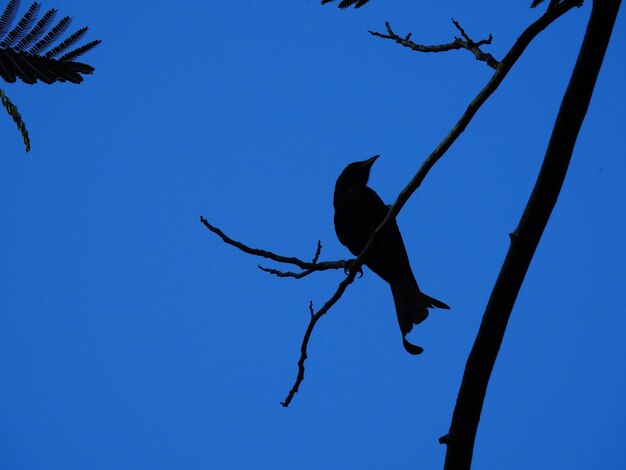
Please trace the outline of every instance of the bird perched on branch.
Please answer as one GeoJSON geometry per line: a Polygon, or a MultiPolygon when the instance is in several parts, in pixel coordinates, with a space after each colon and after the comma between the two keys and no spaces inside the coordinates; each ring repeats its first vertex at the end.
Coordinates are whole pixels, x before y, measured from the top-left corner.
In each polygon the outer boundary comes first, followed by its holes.
{"type": "MultiPolygon", "coordinates": [[[[403,240],[395,219],[389,222],[379,234],[364,259],[364,264],[390,284],[405,349],[410,353],[415,355],[423,352],[423,348],[409,342],[405,337],[412,329],[414,324],[419,324],[428,317],[428,308],[436,308],[450,309],[448,305],[421,292],[413,274],[403,240]]],[[[389,208],[382,200],[377,193],[367,186],[371,167],[379,156],[377,155],[367,160],[351,163],[343,171],[337,180],[334,193],[334,220],[335,230],[339,241],[349,249],[353,255],[358,256],[369,240],[372,234],[389,212],[389,208]]]]}

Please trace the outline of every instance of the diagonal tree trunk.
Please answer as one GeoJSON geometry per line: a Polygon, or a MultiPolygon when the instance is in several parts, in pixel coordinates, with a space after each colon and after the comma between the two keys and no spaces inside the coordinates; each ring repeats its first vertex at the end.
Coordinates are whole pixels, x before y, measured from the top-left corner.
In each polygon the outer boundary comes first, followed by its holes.
{"type": "Polygon", "coordinates": [[[486,308],[480,328],[466,365],[449,432],[441,441],[448,444],[444,470],[463,470],[470,469],[476,433],[489,380],[506,328],[509,317],[533,255],[555,205],[565,177],[578,134],[586,114],[619,8],[621,0],[594,0],[590,18],[577,61],[561,104],[542,166],[534,188],[517,228],[511,235],[511,244],[486,308]]]}

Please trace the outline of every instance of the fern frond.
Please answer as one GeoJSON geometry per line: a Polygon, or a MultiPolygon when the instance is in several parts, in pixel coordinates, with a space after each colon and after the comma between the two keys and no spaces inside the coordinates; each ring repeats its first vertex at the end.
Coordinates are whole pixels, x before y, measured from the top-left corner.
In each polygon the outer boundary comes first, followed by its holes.
{"type": "Polygon", "coordinates": [[[79,40],[81,39],[84,34],[88,31],[88,26],[80,29],[71,35],[66,39],[58,45],[51,49],[45,53],[45,57],[53,58],[60,54],[70,47],[79,40]]]}
{"type": "Polygon", "coordinates": [[[62,62],[66,62],[73,61],[80,56],[92,49],[96,46],[101,43],[101,40],[94,40],[90,42],[67,53],[60,57],[59,60],[62,62]]]}
{"type": "Polygon", "coordinates": [[[28,34],[23,38],[20,41],[13,49],[20,51],[24,49],[29,47],[34,42],[39,40],[43,34],[47,31],[50,25],[56,16],[57,10],[53,9],[47,11],[42,18],[28,34]]]}
{"type": "Polygon", "coordinates": [[[28,51],[30,54],[37,55],[47,48],[53,43],[61,37],[67,29],[71,23],[72,19],[68,16],[61,19],[50,31],[44,38],[39,41],[28,51]]]}
{"type": "Polygon", "coordinates": [[[40,8],[40,4],[34,2],[13,30],[8,33],[4,40],[0,43],[0,47],[9,47],[26,35],[33,25],[37,17],[38,12],[40,8]]]}
{"type": "MultiPolygon", "coordinates": [[[[94,73],[94,68],[89,65],[74,61],[79,57],[100,44],[101,40],[94,40],[76,48],[78,41],[82,39],[88,31],[88,27],[81,28],[64,40],[61,40],[72,20],[68,15],[52,26],[58,10],[52,9],[46,12],[40,20],[37,19],[41,4],[34,2],[15,27],[8,34],[2,35],[3,39],[0,43],[0,77],[8,82],[14,82],[18,79],[27,84],[33,84],[39,81],[49,84],[59,81],[77,83],[83,82],[83,75],[94,73]],[[61,42],[54,46],[57,41],[61,42]]],[[[0,26],[4,27],[5,31],[9,29],[19,7],[19,0],[10,0],[9,4],[0,18],[0,26]]]]}
{"type": "Polygon", "coordinates": [[[11,101],[4,93],[3,90],[0,90],[0,100],[7,112],[12,118],[21,134],[24,142],[26,152],[30,152],[30,140],[29,135],[24,122],[22,118],[15,105],[11,101]]]}
{"type": "Polygon", "coordinates": [[[19,64],[15,62],[14,58],[12,56],[9,52],[10,50],[7,51],[0,49],[0,63],[2,63],[3,69],[7,70],[7,82],[11,83],[15,82],[17,76],[21,78],[24,74],[21,70],[19,64]]]}
{"type": "Polygon", "coordinates": [[[10,0],[2,15],[0,17],[0,40],[4,37],[9,29],[15,18],[20,5],[20,0],[10,0]]]}
{"type": "Polygon", "coordinates": [[[18,78],[25,83],[29,84],[33,84],[39,81],[50,84],[58,81],[63,82],[67,81],[78,84],[83,81],[82,75],[93,74],[94,68],[90,66],[79,62],[69,61],[63,62],[57,59],[48,58],[41,56],[33,56],[26,52],[16,52],[10,49],[6,50],[0,50],[0,74],[5,81],[12,83],[18,78]]]}

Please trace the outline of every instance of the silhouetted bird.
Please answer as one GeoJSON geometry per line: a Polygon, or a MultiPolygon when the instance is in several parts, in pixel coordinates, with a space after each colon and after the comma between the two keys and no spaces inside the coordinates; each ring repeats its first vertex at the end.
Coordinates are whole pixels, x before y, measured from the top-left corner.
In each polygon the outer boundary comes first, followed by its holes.
{"type": "MultiPolygon", "coordinates": [[[[433,307],[449,309],[448,305],[421,292],[413,274],[401,234],[395,220],[392,220],[377,237],[364,260],[364,264],[390,284],[394,300],[396,311],[405,349],[412,354],[421,354],[424,348],[407,342],[406,335],[412,330],[413,324],[419,324],[428,317],[428,309],[433,307]]],[[[364,161],[351,163],[346,167],[337,180],[334,193],[334,224],[338,240],[356,256],[362,251],[374,231],[386,216],[389,210],[377,193],[367,186],[370,170],[378,155],[364,161]]]]}

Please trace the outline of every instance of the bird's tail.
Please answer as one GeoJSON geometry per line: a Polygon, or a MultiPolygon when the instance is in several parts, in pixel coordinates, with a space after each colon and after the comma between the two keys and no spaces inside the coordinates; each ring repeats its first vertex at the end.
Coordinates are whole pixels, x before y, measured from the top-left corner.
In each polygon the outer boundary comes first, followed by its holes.
{"type": "Polygon", "coordinates": [[[423,352],[423,348],[413,344],[406,340],[406,335],[412,330],[413,326],[420,323],[426,319],[428,315],[428,308],[439,308],[450,309],[448,305],[421,292],[415,280],[411,277],[396,282],[390,283],[399,324],[402,335],[404,348],[411,354],[416,355],[423,352]]]}

